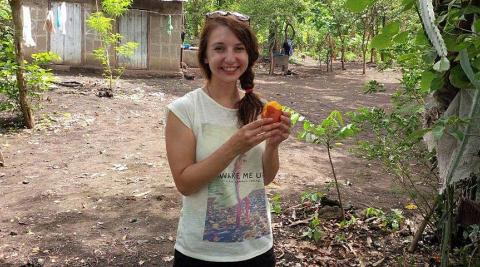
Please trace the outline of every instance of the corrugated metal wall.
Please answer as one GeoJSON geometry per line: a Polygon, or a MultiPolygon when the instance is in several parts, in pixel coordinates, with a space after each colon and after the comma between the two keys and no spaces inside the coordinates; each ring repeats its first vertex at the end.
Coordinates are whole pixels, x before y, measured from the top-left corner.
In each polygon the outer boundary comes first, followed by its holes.
{"type": "Polygon", "coordinates": [[[127,42],[129,41],[138,43],[138,46],[134,53],[131,57],[127,58],[120,56],[118,58],[119,64],[124,66],[130,69],[147,69],[147,53],[148,41],[147,37],[148,33],[148,12],[145,11],[132,9],[120,18],[119,23],[119,33],[124,37],[122,42],[127,42]]]}

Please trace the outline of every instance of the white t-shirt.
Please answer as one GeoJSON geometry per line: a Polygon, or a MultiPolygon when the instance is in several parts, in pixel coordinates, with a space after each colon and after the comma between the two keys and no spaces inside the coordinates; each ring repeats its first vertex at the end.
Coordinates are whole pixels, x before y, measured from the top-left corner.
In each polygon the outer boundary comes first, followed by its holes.
{"type": "MultiPolygon", "coordinates": [[[[178,228],[175,249],[187,256],[206,261],[222,262],[241,261],[250,259],[266,252],[273,246],[270,211],[265,192],[263,173],[262,158],[265,147],[264,141],[241,156],[237,157],[211,182],[199,191],[189,196],[183,196],[183,203],[178,228]]],[[[189,128],[193,131],[196,139],[196,161],[201,161],[210,155],[222,145],[238,130],[237,117],[237,110],[223,107],[207,95],[203,90],[199,88],[170,103],[166,108],[174,114],[189,128]]]]}

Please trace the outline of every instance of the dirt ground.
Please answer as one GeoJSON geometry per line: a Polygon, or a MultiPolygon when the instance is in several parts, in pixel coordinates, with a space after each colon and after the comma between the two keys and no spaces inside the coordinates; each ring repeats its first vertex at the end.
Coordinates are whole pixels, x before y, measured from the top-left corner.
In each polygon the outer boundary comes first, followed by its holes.
{"type": "MultiPolygon", "coordinates": [[[[5,157],[6,166],[0,169],[0,266],[19,266],[23,264],[53,266],[171,266],[177,222],[181,205],[181,195],[176,191],[166,160],[163,134],[165,105],[189,91],[202,85],[204,81],[198,77],[194,80],[149,78],[141,79],[128,78],[121,80],[113,98],[100,98],[95,95],[102,82],[99,76],[61,73],[57,77],[62,81],[77,81],[83,84],[82,88],[57,87],[46,93],[43,108],[36,113],[37,126],[35,130],[16,130],[8,125],[1,128],[0,147],[5,157]]],[[[400,72],[388,70],[381,73],[369,68],[366,76],[361,75],[361,65],[349,64],[346,71],[339,70],[337,65],[334,73],[327,73],[312,65],[293,66],[294,75],[284,76],[280,75],[268,76],[265,69],[259,69],[256,78],[257,89],[267,100],[276,100],[295,109],[311,120],[318,121],[334,109],[344,112],[363,106],[388,106],[390,96],[399,84],[400,72]],[[372,79],[385,84],[386,92],[368,95],[363,94],[363,84],[372,79]]],[[[284,143],[280,152],[281,168],[274,183],[268,187],[269,194],[281,194],[285,206],[299,201],[300,194],[305,191],[325,191],[326,185],[332,178],[325,148],[298,142],[293,136],[284,143]]],[[[408,201],[393,190],[392,177],[383,172],[380,165],[355,157],[345,145],[334,150],[333,157],[341,184],[350,184],[341,188],[346,201],[356,207],[402,208],[408,201]]],[[[283,258],[282,266],[303,266],[301,258],[283,258]]],[[[281,234],[275,243],[285,242],[281,234]]],[[[348,266],[361,266],[352,262],[348,266]]]]}

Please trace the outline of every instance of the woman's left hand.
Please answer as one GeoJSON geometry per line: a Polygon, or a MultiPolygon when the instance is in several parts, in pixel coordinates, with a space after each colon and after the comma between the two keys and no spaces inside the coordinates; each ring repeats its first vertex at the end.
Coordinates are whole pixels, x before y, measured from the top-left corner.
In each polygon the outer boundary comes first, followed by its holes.
{"type": "Polygon", "coordinates": [[[290,134],[291,125],[290,118],[290,114],[286,112],[282,112],[281,118],[280,122],[276,123],[280,124],[276,130],[275,128],[273,135],[266,140],[266,146],[269,147],[275,148],[279,146],[279,144],[288,138],[290,134]]]}

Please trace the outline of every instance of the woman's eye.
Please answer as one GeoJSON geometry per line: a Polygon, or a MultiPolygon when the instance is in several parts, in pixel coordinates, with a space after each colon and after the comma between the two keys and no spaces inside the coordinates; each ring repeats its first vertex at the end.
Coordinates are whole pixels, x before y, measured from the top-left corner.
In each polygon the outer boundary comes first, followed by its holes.
{"type": "Polygon", "coordinates": [[[243,51],[246,49],[243,47],[237,47],[236,50],[239,51],[243,51]]]}
{"type": "Polygon", "coordinates": [[[223,51],[224,50],[223,47],[215,47],[214,50],[217,51],[223,51]]]}

